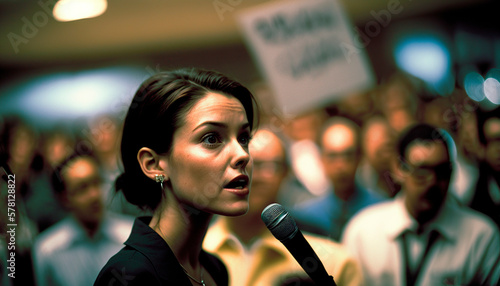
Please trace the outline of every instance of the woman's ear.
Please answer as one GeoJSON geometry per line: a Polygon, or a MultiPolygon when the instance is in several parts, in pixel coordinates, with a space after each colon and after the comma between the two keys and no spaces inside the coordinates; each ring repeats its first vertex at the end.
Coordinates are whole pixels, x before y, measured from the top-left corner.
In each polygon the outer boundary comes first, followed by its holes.
{"type": "Polygon", "coordinates": [[[137,155],[137,159],[142,170],[145,175],[154,181],[156,179],[156,175],[160,175],[160,174],[164,175],[166,181],[168,178],[168,165],[165,159],[162,159],[160,155],[158,155],[154,150],[144,147],[139,150],[137,155]]]}

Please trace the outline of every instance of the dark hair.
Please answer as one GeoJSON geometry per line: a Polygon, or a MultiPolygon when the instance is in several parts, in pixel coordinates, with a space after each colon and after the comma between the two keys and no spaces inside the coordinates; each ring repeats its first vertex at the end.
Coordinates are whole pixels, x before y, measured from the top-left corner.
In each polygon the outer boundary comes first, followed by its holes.
{"type": "Polygon", "coordinates": [[[159,154],[168,153],[172,147],[173,133],[184,124],[185,116],[197,102],[211,92],[215,92],[233,96],[241,102],[244,108],[252,131],[259,120],[256,115],[257,103],[249,90],[239,83],[217,72],[192,68],[159,73],[144,81],[135,94],[124,121],[121,145],[121,153],[124,171],[116,180],[115,187],[117,191],[122,190],[127,200],[131,203],[145,209],[155,210],[161,200],[163,195],[158,184],[144,175],[137,160],[137,153],[143,147],[150,148],[159,154]]]}
{"type": "Polygon", "coordinates": [[[490,111],[479,111],[478,114],[477,120],[478,134],[479,140],[483,145],[487,145],[487,140],[485,136],[484,130],[484,126],[487,121],[492,118],[499,118],[500,120],[500,107],[498,107],[490,111]]]}
{"type": "Polygon", "coordinates": [[[93,156],[90,152],[75,152],[67,157],[56,167],[54,169],[51,176],[51,181],[54,192],[58,196],[62,194],[65,191],[66,187],[63,175],[62,174],[66,168],[70,165],[75,161],[81,158],[87,158],[91,160],[98,166],[99,164],[97,158],[93,156]]]}
{"type": "Polygon", "coordinates": [[[36,139],[37,139],[38,135],[32,125],[22,118],[18,116],[12,116],[5,119],[3,123],[0,127],[0,149],[2,158],[1,159],[7,162],[11,159],[10,149],[12,148],[12,140],[15,136],[18,131],[23,129],[29,133],[29,135],[36,139]]]}
{"type": "Polygon", "coordinates": [[[428,124],[419,123],[412,126],[405,130],[401,135],[398,141],[397,148],[401,160],[406,161],[406,151],[411,143],[418,141],[424,141],[441,142],[444,146],[448,155],[450,162],[452,157],[450,154],[449,147],[450,142],[446,135],[438,129],[428,124]]]}

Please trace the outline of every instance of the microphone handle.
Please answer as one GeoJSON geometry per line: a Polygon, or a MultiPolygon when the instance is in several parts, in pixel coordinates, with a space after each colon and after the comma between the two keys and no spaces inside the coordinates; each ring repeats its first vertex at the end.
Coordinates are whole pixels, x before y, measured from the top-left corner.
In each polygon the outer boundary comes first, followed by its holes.
{"type": "Polygon", "coordinates": [[[320,260],[310,245],[304,237],[300,230],[298,230],[294,237],[288,240],[281,241],[283,244],[289,251],[304,270],[315,283],[315,284],[323,286],[337,286],[332,276],[329,276],[320,260]]]}

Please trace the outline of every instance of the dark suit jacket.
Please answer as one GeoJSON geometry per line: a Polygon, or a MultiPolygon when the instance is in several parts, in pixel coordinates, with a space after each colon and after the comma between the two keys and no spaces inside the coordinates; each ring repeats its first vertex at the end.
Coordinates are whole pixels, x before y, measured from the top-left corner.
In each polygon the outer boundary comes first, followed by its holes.
{"type": "MultiPolygon", "coordinates": [[[[126,286],[143,285],[184,285],[191,286],[192,284],[190,280],[183,270],[169,246],[154,230],[149,227],[150,217],[142,217],[136,219],[130,236],[125,243],[126,246],[110,259],[99,274],[93,286],[128,285],[126,286]]],[[[200,255],[200,262],[210,274],[216,282],[218,286],[228,286],[228,273],[223,263],[214,256],[202,251],[200,255]]]]}

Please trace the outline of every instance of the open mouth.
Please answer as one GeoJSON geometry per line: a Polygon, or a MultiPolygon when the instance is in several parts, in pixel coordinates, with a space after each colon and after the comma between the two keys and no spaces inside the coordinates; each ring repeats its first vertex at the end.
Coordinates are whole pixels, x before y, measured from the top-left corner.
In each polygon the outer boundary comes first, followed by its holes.
{"type": "Polygon", "coordinates": [[[225,185],[224,188],[233,189],[242,189],[248,186],[248,182],[249,182],[248,176],[244,175],[239,175],[241,176],[238,176],[225,185]]]}

